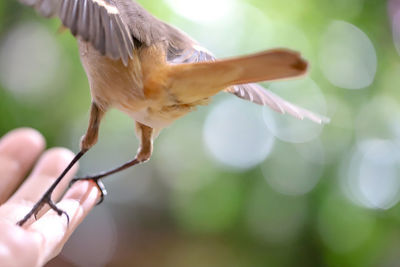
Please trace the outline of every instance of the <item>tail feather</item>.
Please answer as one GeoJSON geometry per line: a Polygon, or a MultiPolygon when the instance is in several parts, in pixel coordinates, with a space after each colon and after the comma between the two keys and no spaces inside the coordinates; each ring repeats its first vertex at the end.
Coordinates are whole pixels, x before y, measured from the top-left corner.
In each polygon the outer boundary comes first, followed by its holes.
{"type": "Polygon", "coordinates": [[[307,62],[301,58],[299,53],[283,49],[277,49],[263,52],[242,57],[211,62],[205,62],[186,64],[171,65],[169,72],[169,87],[172,92],[182,97],[184,101],[189,101],[209,97],[230,86],[237,84],[242,84],[254,82],[268,81],[298,77],[304,75],[307,71],[307,62]]]}
{"type": "Polygon", "coordinates": [[[293,78],[304,75],[307,71],[308,65],[306,61],[302,59],[299,53],[283,49],[275,49],[247,56],[230,59],[196,63],[171,65],[168,74],[169,78],[168,87],[170,92],[175,96],[179,96],[179,101],[192,103],[212,96],[224,89],[229,92],[243,99],[249,100],[258,104],[268,106],[280,113],[287,113],[301,120],[307,118],[320,124],[329,122],[328,118],[313,113],[288,102],[260,86],[252,83],[257,82],[293,78]]]}

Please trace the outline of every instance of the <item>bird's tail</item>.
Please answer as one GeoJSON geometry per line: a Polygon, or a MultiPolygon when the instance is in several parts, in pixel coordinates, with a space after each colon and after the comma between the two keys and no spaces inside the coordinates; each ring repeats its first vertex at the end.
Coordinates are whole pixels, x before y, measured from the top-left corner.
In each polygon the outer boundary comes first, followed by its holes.
{"type": "Polygon", "coordinates": [[[329,123],[329,118],[314,113],[290,103],[262,87],[253,83],[264,81],[270,81],[300,77],[306,74],[308,66],[307,62],[301,58],[299,53],[284,49],[277,49],[241,57],[218,61],[175,65],[171,66],[170,78],[169,88],[175,96],[179,96],[179,100],[189,103],[196,102],[200,100],[214,95],[224,89],[228,92],[232,93],[241,98],[259,104],[268,106],[280,113],[287,113],[297,118],[302,119],[307,118],[318,123],[329,123]]]}
{"type": "Polygon", "coordinates": [[[175,95],[179,96],[181,100],[190,102],[209,97],[228,87],[233,85],[292,78],[304,75],[307,71],[308,65],[306,61],[302,59],[299,53],[284,49],[276,49],[245,56],[231,59],[219,60],[211,62],[206,62],[187,64],[172,65],[169,74],[169,87],[175,95]]]}

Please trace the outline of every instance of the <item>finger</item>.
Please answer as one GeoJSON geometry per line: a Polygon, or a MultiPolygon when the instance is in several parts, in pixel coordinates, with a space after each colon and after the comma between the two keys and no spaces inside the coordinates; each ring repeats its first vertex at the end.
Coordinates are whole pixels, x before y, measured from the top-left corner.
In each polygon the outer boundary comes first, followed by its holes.
{"type": "Polygon", "coordinates": [[[42,135],[34,129],[22,128],[11,131],[0,139],[0,205],[14,192],[36,160],[45,147],[45,141],[42,135]]]}
{"type": "MultiPolygon", "coordinates": [[[[36,203],[43,195],[67,166],[75,155],[72,152],[63,148],[54,148],[47,151],[42,155],[30,176],[27,179],[12,197],[9,202],[26,203],[36,203]]],[[[52,195],[52,198],[55,202],[59,199],[67,187],[70,181],[76,172],[78,166],[76,164],[66,175],[57,187],[52,195]]],[[[48,208],[47,204],[44,209],[45,210],[49,209],[48,208]]]]}
{"type": "Polygon", "coordinates": [[[60,216],[52,210],[43,215],[40,219],[29,226],[28,230],[40,233],[44,240],[43,248],[46,262],[58,254],[69,237],[76,228],[82,221],[96,204],[100,196],[100,192],[95,184],[90,181],[84,181],[74,184],[64,197],[57,205],[57,207],[67,212],[70,220],[68,225],[66,215],[60,216]]]}
{"type": "Polygon", "coordinates": [[[37,262],[41,251],[39,250],[42,238],[39,234],[35,233],[28,233],[22,228],[8,222],[0,221],[0,258],[1,266],[38,266],[37,262]]]}

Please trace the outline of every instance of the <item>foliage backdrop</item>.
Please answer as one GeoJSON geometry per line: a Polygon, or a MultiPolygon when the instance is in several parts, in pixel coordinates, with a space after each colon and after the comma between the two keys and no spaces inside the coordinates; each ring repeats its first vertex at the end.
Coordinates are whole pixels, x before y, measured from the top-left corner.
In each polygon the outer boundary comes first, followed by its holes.
{"type": "MultiPolygon", "coordinates": [[[[305,266],[398,266],[400,251],[400,184],[399,153],[400,129],[398,120],[400,113],[398,88],[400,84],[400,1],[368,0],[220,0],[216,1],[174,0],[140,0],[141,4],[153,14],[187,32],[219,57],[228,57],[281,46],[301,51],[312,65],[310,75],[302,80],[264,84],[267,88],[295,103],[331,117],[333,122],[324,127],[283,116],[224,94],[217,95],[210,106],[203,107],[164,130],[156,141],[154,157],[148,163],[105,180],[109,193],[104,203],[97,207],[68,242],[61,255],[47,266],[216,266],[220,267],[305,266]]],[[[79,139],[86,127],[90,97],[86,77],[80,64],[76,42],[69,32],[58,33],[60,21],[40,18],[30,9],[22,6],[15,0],[0,1],[0,136],[17,127],[29,126],[39,130],[46,136],[48,147],[65,146],[77,152],[79,139]]],[[[81,162],[80,174],[87,174],[113,167],[129,159],[135,154],[137,145],[133,122],[123,114],[112,110],[102,124],[99,143],[81,162]]]]}

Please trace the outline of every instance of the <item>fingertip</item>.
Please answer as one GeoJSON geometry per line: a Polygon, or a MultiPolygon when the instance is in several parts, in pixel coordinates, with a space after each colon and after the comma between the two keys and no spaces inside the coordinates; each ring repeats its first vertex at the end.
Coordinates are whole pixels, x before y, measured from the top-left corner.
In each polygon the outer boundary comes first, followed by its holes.
{"type": "Polygon", "coordinates": [[[66,199],[73,199],[79,201],[88,191],[90,184],[90,182],[88,181],[76,181],[67,192],[64,197],[66,199]]]}
{"type": "Polygon", "coordinates": [[[12,130],[2,137],[2,139],[15,138],[26,138],[29,140],[33,143],[40,147],[44,147],[45,144],[45,140],[43,136],[40,132],[35,129],[27,127],[22,127],[24,128],[19,128],[12,130]]]}
{"type": "Polygon", "coordinates": [[[28,154],[32,153],[36,154],[44,150],[46,143],[44,138],[41,133],[34,129],[30,128],[19,128],[9,132],[1,138],[0,143],[0,153],[5,154],[9,157],[20,159],[22,157],[27,156],[31,156],[28,154]]]}
{"type": "Polygon", "coordinates": [[[90,205],[92,205],[93,202],[94,204],[93,206],[99,203],[100,199],[102,195],[102,193],[100,189],[98,187],[94,181],[89,181],[90,183],[90,191],[89,195],[87,199],[87,203],[90,205]]]}
{"type": "Polygon", "coordinates": [[[85,208],[89,208],[95,205],[98,201],[100,199],[101,193],[94,181],[78,181],[68,190],[64,198],[65,199],[72,199],[77,201],[85,208]]]}
{"type": "Polygon", "coordinates": [[[50,155],[50,157],[56,157],[60,159],[60,160],[69,161],[76,155],[73,152],[66,148],[60,147],[57,147],[49,149],[45,152],[44,157],[50,155]]]}

